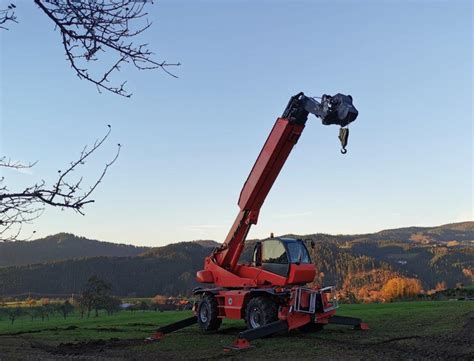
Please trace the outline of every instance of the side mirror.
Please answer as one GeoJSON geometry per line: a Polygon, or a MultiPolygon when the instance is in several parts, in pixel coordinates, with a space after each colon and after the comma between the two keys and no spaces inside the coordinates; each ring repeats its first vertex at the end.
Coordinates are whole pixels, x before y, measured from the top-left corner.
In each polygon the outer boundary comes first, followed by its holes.
{"type": "Polygon", "coordinates": [[[310,239],[306,239],[308,240],[305,240],[307,244],[308,242],[312,250],[313,249],[315,248],[315,244],[314,240],[310,239]]]}

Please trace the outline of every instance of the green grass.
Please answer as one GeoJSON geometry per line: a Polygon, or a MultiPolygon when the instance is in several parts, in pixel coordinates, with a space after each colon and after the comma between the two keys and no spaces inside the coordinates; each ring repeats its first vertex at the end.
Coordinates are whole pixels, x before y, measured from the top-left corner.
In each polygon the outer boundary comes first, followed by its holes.
{"type": "Polygon", "coordinates": [[[156,325],[172,322],[182,317],[186,317],[191,312],[172,312],[136,311],[132,312],[128,311],[123,311],[116,314],[109,316],[104,313],[99,314],[99,318],[94,316],[81,318],[79,314],[71,314],[65,319],[59,315],[50,316],[49,322],[46,318],[43,322],[39,317],[33,320],[28,316],[23,316],[17,319],[12,326],[9,319],[4,315],[0,321],[0,335],[19,333],[28,333],[32,337],[42,339],[49,339],[61,342],[81,341],[97,339],[105,339],[113,337],[118,338],[138,338],[148,336],[152,330],[156,328],[156,325]],[[42,332],[33,332],[42,330],[42,332]],[[74,329],[71,327],[78,327],[74,329]]]}
{"type": "Polygon", "coordinates": [[[465,315],[474,311],[474,302],[466,301],[421,301],[419,302],[397,302],[385,304],[367,304],[343,305],[338,311],[338,315],[343,315],[357,317],[361,318],[370,325],[371,341],[378,339],[406,336],[408,334],[414,334],[420,336],[433,336],[456,331],[460,329],[466,321],[465,315]]]}
{"type": "MultiPolygon", "coordinates": [[[[51,316],[49,321],[37,318],[33,320],[28,316],[23,316],[17,319],[13,325],[5,315],[0,320],[0,335],[19,333],[29,333],[32,337],[60,341],[78,341],[94,339],[105,339],[110,337],[123,338],[135,338],[146,337],[155,328],[190,316],[192,311],[170,311],[166,312],[144,311],[123,311],[111,316],[101,313],[98,318],[93,316],[81,318],[79,314],[71,314],[65,319],[59,315],[51,316]]],[[[458,326],[463,315],[474,310],[474,302],[450,301],[425,301],[423,302],[402,302],[383,304],[365,304],[341,305],[338,311],[338,315],[352,316],[361,318],[370,325],[372,336],[389,337],[395,337],[406,330],[412,328],[417,329],[417,334],[424,334],[428,335],[451,331],[458,326]]],[[[224,320],[223,328],[244,328],[243,321],[224,320]]],[[[327,326],[332,329],[337,326],[327,326]]]]}
{"type": "MultiPolygon", "coordinates": [[[[337,315],[359,317],[369,324],[371,330],[367,332],[353,331],[341,326],[327,325],[323,331],[315,334],[304,335],[295,330],[291,335],[273,337],[251,342],[257,347],[248,352],[248,357],[265,358],[275,358],[288,353],[290,349],[296,349],[300,358],[310,358],[316,355],[334,359],[337,348],[353,345],[353,356],[365,358],[366,348],[395,338],[416,336],[436,340],[444,335],[453,335],[460,331],[468,315],[474,314],[474,301],[424,301],[422,302],[403,302],[384,304],[367,304],[341,305],[337,315]]],[[[144,311],[123,311],[110,317],[102,313],[99,317],[81,318],[76,314],[70,316],[65,320],[59,316],[51,317],[49,321],[33,320],[25,316],[17,319],[12,326],[5,316],[0,321],[0,339],[14,333],[21,332],[18,337],[52,345],[68,342],[77,342],[93,340],[126,339],[145,339],[155,328],[190,316],[192,311],[174,311],[164,312],[144,311]]],[[[195,325],[165,337],[160,343],[128,348],[128,352],[141,352],[157,355],[165,359],[176,357],[186,359],[204,355],[211,358],[219,358],[223,356],[222,346],[230,344],[245,327],[243,321],[225,320],[219,332],[210,334],[202,334],[195,325]]]]}

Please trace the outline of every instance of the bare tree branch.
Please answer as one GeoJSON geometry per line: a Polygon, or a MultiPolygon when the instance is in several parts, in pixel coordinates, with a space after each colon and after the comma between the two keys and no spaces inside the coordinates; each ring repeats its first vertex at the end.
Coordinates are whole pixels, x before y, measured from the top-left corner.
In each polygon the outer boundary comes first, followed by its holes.
{"type": "Polygon", "coordinates": [[[9,29],[3,25],[10,22],[18,23],[15,14],[15,10],[16,6],[13,4],[9,4],[6,9],[0,9],[0,29],[7,30],[9,29]]]}
{"type": "Polygon", "coordinates": [[[33,0],[38,6],[53,22],[60,33],[67,60],[80,79],[84,79],[96,85],[99,92],[103,89],[119,95],[127,97],[132,96],[124,88],[126,81],[116,85],[111,85],[109,79],[112,73],[120,71],[121,67],[124,63],[130,63],[140,70],[161,69],[171,76],[177,77],[166,68],[180,65],[180,63],[169,63],[165,61],[157,61],[152,59],[153,54],[148,48],[147,44],[134,44],[131,39],[137,36],[149,28],[151,24],[146,18],[147,14],[144,9],[148,1],[126,0],[33,0]],[[115,54],[116,58],[101,75],[91,75],[88,69],[88,63],[99,60],[99,55],[107,52],[115,54]]]}
{"type": "MultiPolygon", "coordinates": [[[[31,222],[40,216],[45,206],[58,207],[62,209],[72,209],[80,214],[84,215],[83,209],[85,205],[94,202],[91,196],[103,179],[111,165],[115,163],[120,153],[121,145],[117,145],[117,151],[111,161],[106,163],[100,175],[86,190],[82,190],[81,186],[83,181],[82,177],[77,180],[70,180],[71,173],[86,162],[89,157],[100,148],[109,136],[111,131],[111,128],[109,124],[107,133],[100,139],[96,141],[90,149],[86,145],[81,152],[78,159],[70,163],[65,171],[58,171],[58,179],[49,188],[44,180],[17,192],[10,192],[4,183],[4,177],[0,178],[0,241],[11,240],[17,240],[22,230],[23,225],[31,222]]],[[[36,163],[26,165],[1,158],[0,161],[0,167],[18,169],[33,167],[36,163]]]]}
{"type": "Polygon", "coordinates": [[[9,158],[8,159],[4,156],[5,157],[0,157],[0,167],[18,169],[24,169],[31,168],[36,165],[37,161],[32,163],[24,164],[19,161],[14,161],[9,158]]]}

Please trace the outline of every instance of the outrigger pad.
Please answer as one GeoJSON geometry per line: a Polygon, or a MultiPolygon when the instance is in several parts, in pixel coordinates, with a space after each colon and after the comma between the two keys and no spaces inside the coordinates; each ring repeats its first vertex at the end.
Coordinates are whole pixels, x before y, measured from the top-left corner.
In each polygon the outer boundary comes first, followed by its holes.
{"type": "Polygon", "coordinates": [[[363,322],[362,321],[359,325],[354,327],[354,329],[358,330],[362,330],[363,331],[368,330],[370,329],[368,325],[369,324],[367,324],[363,322]]]}
{"type": "Polygon", "coordinates": [[[160,341],[164,336],[165,335],[161,332],[155,331],[152,335],[144,340],[146,342],[153,342],[160,341]]]}
{"type": "Polygon", "coordinates": [[[238,339],[228,346],[225,346],[224,349],[225,352],[229,352],[233,350],[235,351],[247,349],[254,347],[255,346],[252,346],[248,340],[239,338],[238,339]]]}

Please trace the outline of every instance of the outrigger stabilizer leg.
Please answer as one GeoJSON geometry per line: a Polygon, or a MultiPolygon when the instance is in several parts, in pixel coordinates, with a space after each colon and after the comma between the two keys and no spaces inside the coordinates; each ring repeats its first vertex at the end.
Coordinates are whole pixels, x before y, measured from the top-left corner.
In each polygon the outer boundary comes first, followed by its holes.
{"type": "MultiPolygon", "coordinates": [[[[279,320],[261,327],[247,330],[240,332],[237,339],[230,345],[224,348],[225,351],[238,350],[246,349],[252,347],[250,341],[272,335],[276,333],[289,331],[289,327],[287,321],[283,320],[279,320]]],[[[155,330],[152,335],[144,341],[149,342],[160,341],[164,336],[164,335],[193,325],[197,323],[197,316],[193,316],[164,326],[163,326],[155,330]]],[[[330,324],[352,326],[354,330],[367,330],[369,329],[368,325],[359,318],[340,316],[335,315],[330,318],[328,322],[330,324]]]]}
{"type": "MultiPolygon", "coordinates": [[[[277,333],[282,332],[289,332],[289,327],[287,321],[283,320],[281,320],[256,328],[247,330],[239,333],[238,338],[230,345],[224,347],[224,351],[241,350],[247,349],[251,347],[250,341],[277,333]]],[[[359,318],[340,316],[332,316],[327,323],[331,324],[352,326],[354,330],[367,330],[369,329],[368,325],[359,318]]]]}
{"type": "Polygon", "coordinates": [[[345,316],[341,316],[335,315],[330,318],[328,323],[331,324],[350,326],[353,326],[354,331],[355,330],[369,330],[369,328],[368,324],[364,323],[360,318],[349,317],[345,316]]]}
{"type": "Polygon", "coordinates": [[[155,330],[151,336],[145,339],[146,342],[150,342],[159,341],[164,337],[164,335],[169,333],[174,332],[192,325],[197,323],[197,316],[193,316],[167,325],[161,327],[155,330]]]}
{"type": "Polygon", "coordinates": [[[224,351],[239,350],[246,349],[252,347],[250,341],[260,338],[268,336],[280,332],[288,332],[289,329],[287,321],[283,320],[279,320],[260,327],[255,328],[244,331],[239,333],[237,340],[234,341],[234,343],[228,346],[224,347],[224,351]]]}

